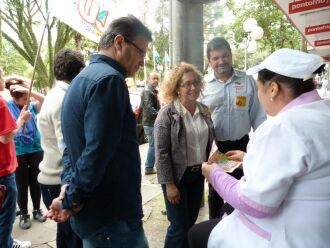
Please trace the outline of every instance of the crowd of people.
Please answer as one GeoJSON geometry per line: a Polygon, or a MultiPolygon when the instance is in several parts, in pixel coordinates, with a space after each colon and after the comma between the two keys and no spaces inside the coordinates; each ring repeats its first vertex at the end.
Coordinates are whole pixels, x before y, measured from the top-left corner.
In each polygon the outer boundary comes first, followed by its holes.
{"type": "MultiPolygon", "coordinates": [[[[244,247],[327,247],[330,242],[328,231],[330,224],[326,217],[330,212],[330,154],[323,151],[330,146],[330,134],[325,123],[330,123],[330,102],[321,98],[316,91],[313,78],[324,70],[325,63],[320,56],[285,48],[275,51],[260,64],[244,72],[233,68],[233,59],[230,45],[224,38],[216,37],[207,44],[207,58],[212,72],[204,76],[194,65],[183,62],[171,69],[158,91],[159,75],[155,72],[150,73],[148,83],[141,96],[142,122],[149,144],[145,169],[145,175],[156,174],[162,189],[169,223],[164,243],[164,248],[244,247]],[[208,162],[212,146],[232,160],[243,163],[232,173],[225,173],[218,164],[208,162]],[[203,198],[205,179],[209,182],[209,220],[195,225],[203,198]]],[[[151,31],[133,15],[113,20],[100,39],[98,53],[91,56],[87,68],[81,53],[65,48],[56,55],[54,62],[55,87],[45,96],[32,90],[33,101],[27,107],[29,80],[18,76],[4,78],[0,69],[0,90],[8,89],[13,99],[7,102],[0,96],[0,190],[0,248],[22,248],[31,246],[31,242],[14,240],[11,234],[18,204],[19,226],[25,230],[32,226],[27,206],[29,188],[33,205],[33,219],[43,223],[47,218],[57,222],[56,244],[60,248],[132,247],[137,248],[149,247],[142,223],[141,162],[136,132],[136,120],[131,107],[125,77],[132,77],[144,63],[148,45],[152,40],[151,31]],[[43,214],[40,208],[41,195],[48,212],[43,214]]]]}

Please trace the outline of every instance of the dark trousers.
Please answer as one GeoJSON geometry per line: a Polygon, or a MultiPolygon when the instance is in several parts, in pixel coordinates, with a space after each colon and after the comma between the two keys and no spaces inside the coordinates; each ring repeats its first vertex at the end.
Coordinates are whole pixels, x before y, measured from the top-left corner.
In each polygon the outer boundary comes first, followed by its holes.
{"type": "MultiPolygon", "coordinates": [[[[208,198],[209,212],[209,219],[215,219],[220,217],[225,213],[229,214],[234,210],[233,207],[228,204],[224,204],[223,200],[217,193],[209,183],[209,194],[208,198]]],[[[219,151],[223,153],[225,153],[231,150],[238,150],[245,151],[246,153],[246,148],[249,141],[249,137],[250,136],[246,135],[244,136],[240,140],[232,141],[217,141],[217,146],[219,151]]],[[[231,175],[236,178],[239,179],[243,176],[243,170],[241,169],[236,169],[231,175]]]]}
{"type": "Polygon", "coordinates": [[[207,243],[211,232],[216,225],[220,222],[221,218],[216,218],[218,219],[212,219],[208,221],[205,221],[195,225],[189,230],[188,235],[189,244],[189,248],[207,248],[207,243]]]}
{"type": "MultiPolygon", "coordinates": [[[[75,233],[72,229],[70,223],[69,219],[67,222],[57,224],[57,231],[56,238],[57,248],[82,248],[83,246],[82,241],[75,233]]],[[[58,197],[60,193],[61,187],[61,185],[45,185],[41,184],[41,190],[44,204],[48,210],[54,198],[58,197]]]]}
{"type": "Polygon", "coordinates": [[[170,224],[167,230],[164,247],[167,248],[184,248],[188,247],[187,233],[189,229],[193,226],[197,219],[201,202],[202,197],[204,190],[204,177],[202,176],[200,166],[198,171],[193,171],[189,168],[187,168],[180,183],[177,186],[180,193],[180,200],[179,204],[172,204],[167,200],[166,191],[166,186],[164,183],[162,186],[167,212],[167,217],[170,223],[170,224]]]}
{"type": "Polygon", "coordinates": [[[21,214],[28,214],[28,188],[30,188],[30,194],[32,201],[34,210],[40,209],[40,205],[41,195],[40,186],[37,180],[37,177],[39,173],[39,164],[43,158],[43,152],[33,152],[35,153],[30,153],[17,156],[18,166],[15,173],[16,177],[17,191],[18,191],[17,200],[18,205],[20,209],[21,214]]]}

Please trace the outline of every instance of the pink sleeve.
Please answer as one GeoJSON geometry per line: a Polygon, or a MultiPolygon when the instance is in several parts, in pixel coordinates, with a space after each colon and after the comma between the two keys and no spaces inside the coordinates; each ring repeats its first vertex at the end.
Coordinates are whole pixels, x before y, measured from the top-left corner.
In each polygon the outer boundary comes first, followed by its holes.
{"type": "Polygon", "coordinates": [[[215,169],[211,171],[210,176],[210,182],[213,187],[223,199],[236,209],[240,211],[256,218],[264,218],[270,216],[274,211],[263,211],[259,208],[255,208],[250,204],[246,204],[250,201],[244,200],[245,197],[240,196],[239,191],[239,182],[240,181],[223,171],[219,168],[220,169],[215,169]]]}

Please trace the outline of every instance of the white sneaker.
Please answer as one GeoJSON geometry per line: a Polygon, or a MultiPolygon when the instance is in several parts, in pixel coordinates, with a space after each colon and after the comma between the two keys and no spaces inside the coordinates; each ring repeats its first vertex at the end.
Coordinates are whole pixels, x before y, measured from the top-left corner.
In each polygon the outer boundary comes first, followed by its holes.
{"type": "Polygon", "coordinates": [[[12,248],[30,248],[31,246],[31,242],[29,241],[22,241],[16,240],[14,239],[13,243],[12,248]]]}

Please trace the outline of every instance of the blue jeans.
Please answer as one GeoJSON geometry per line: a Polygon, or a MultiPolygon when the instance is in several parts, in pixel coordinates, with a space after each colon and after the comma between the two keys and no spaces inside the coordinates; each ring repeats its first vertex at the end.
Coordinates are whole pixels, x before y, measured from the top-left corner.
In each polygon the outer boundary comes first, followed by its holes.
{"type": "Polygon", "coordinates": [[[192,172],[187,169],[185,172],[181,181],[177,186],[180,193],[180,200],[179,204],[173,204],[168,201],[166,194],[166,185],[162,183],[162,188],[164,196],[167,213],[167,217],[170,223],[166,234],[164,248],[187,248],[188,246],[187,234],[189,229],[194,225],[197,219],[201,203],[202,197],[204,190],[204,178],[202,175],[201,170],[194,172],[192,172]]]}
{"type": "Polygon", "coordinates": [[[83,244],[84,248],[95,248],[100,247],[105,248],[109,247],[114,248],[148,248],[148,242],[145,236],[144,229],[143,230],[142,220],[138,219],[122,221],[114,221],[110,222],[107,226],[103,227],[90,237],[83,240],[83,244]]]}
{"type": "Polygon", "coordinates": [[[150,170],[153,169],[155,162],[155,155],[154,140],[154,136],[153,132],[154,128],[150,126],[143,126],[145,134],[147,135],[148,139],[148,149],[147,158],[145,164],[145,168],[146,170],[150,170]]]}
{"type": "Polygon", "coordinates": [[[13,243],[13,240],[11,236],[14,220],[15,222],[16,212],[17,189],[16,187],[15,174],[13,173],[7,176],[1,176],[0,179],[0,184],[5,185],[7,189],[5,197],[3,204],[2,209],[0,212],[0,248],[11,248],[13,243]]]}
{"type": "MultiPolygon", "coordinates": [[[[57,229],[56,238],[57,248],[83,248],[82,241],[78,235],[73,231],[70,224],[70,220],[65,221],[67,222],[57,224],[57,229]]],[[[48,210],[54,198],[58,197],[60,193],[61,189],[61,185],[46,185],[40,184],[43,201],[45,205],[48,210]]]]}

